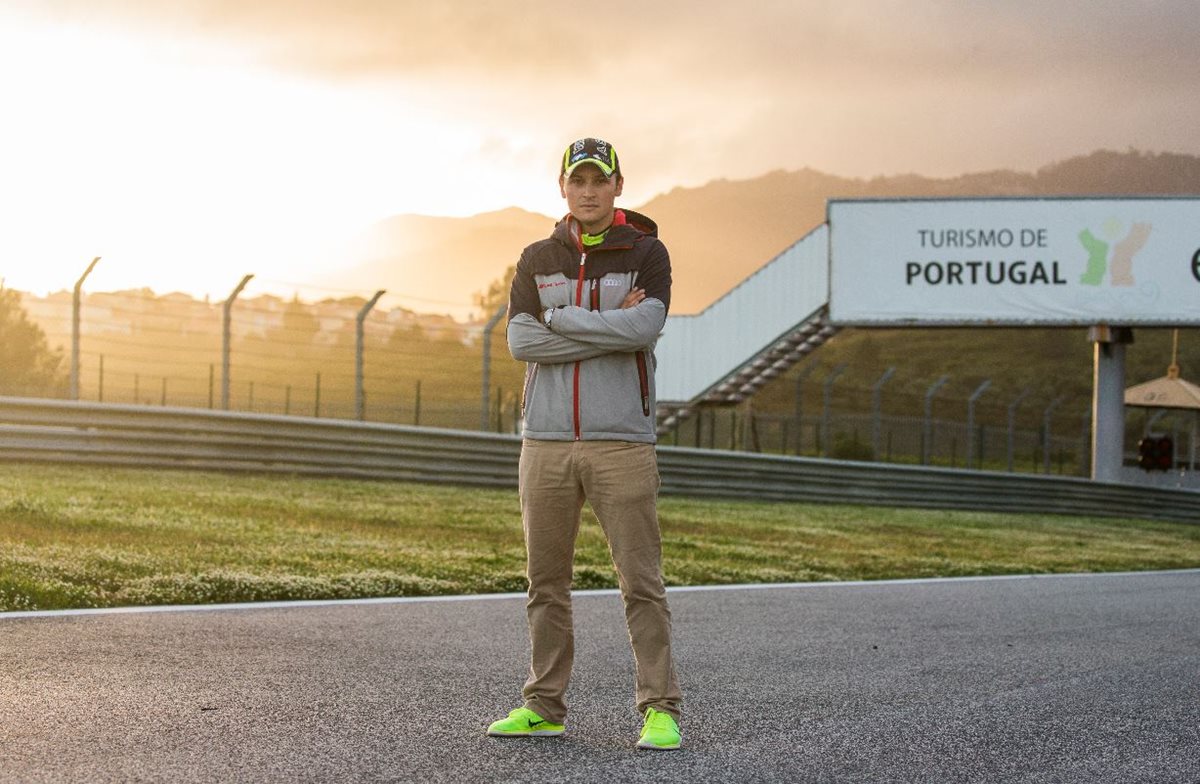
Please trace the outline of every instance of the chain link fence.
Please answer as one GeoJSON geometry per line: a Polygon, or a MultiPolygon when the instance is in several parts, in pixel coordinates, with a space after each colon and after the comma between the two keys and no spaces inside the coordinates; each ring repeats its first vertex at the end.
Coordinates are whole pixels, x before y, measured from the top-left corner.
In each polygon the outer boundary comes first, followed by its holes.
{"type": "MultiPolygon", "coordinates": [[[[396,307],[376,307],[368,297],[332,297],[313,302],[252,293],[222,303],[142,290],[79,295],[76,322],[72,292],[22,298],[22,307],[77,371],[78,400],[213,409],[240,411],[510,433],[519,433],[523,364],[512,360],[504,346],[504,322],[493,311],[466,322],[396,307]],[[223,311],[228,311],[228,333],[223,334],[223,311]]],[[[872,382],[841,365],[818,381],[811,361],[775,382],[777,388],[735,408],[701,408],[662,436],[665,444],[751,452],[1081,476],[1090,475],[1090,400],[1042,394],[1003,395],[989,380],[970,390],[948,393],[943,377],[932,381],[910,372],[907,388],[892,376],[906,376],[893,367],[872,382]]],[[[1153,430],[1174,435],[1179,464],[1196,463],[1195,426],[1180,415],[1130,415],[1125,446],[1130,460],[1141,433],[1153,430]]],[[[47,396],[47,389],[8,388],[5,394],[47,396]]],[[[71,390],[65,384],[48,394],[69,399],[71,390]]]]}

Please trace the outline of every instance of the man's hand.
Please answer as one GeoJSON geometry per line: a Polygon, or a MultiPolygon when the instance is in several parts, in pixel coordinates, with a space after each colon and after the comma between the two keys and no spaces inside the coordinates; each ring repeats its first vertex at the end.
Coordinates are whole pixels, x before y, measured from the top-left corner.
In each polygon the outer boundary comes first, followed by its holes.
{"type": "Polygon", "coordinates": [[[627,309],[635,306],[645,299],[646,295],[644,289],[638,288],[633,288],[626,295],[621,304],[621,309],[627,309]]]}

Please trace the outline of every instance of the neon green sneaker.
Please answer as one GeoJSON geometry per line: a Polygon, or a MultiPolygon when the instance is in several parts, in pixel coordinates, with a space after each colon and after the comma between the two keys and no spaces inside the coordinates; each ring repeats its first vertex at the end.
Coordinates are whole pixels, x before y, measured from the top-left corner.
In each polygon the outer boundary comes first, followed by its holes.
{"type": "Polygon", "coordinates": [[[681,736],[677,723],[671,715],[648,707],[645,716],[645,720],[637,746],[641,749],[668,750],[679,749],[681,742],[681,736]]]}
{"type": "Polygon", "coordinates": [[[494,722],[488,727],[487,735],[501,737],[544,737],[561,735],[564,731],[564,725],[548,722],[536,713],[524,707],[520,707],[511,711],[506,718],[494,722]]]}

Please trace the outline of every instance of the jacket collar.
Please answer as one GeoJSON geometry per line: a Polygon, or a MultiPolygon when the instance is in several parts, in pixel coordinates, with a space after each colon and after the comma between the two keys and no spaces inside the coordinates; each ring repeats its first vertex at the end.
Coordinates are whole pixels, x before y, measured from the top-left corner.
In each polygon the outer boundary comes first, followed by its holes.
{"type": "MultiPolygon", "coordinates": [[[[649,218],[632,210],[617,210],[614,215],[614,221],[603,242],[585,249],[590,253],[600,250],[625,249],[630,247],[640,238],[647,235],[657,237],[657,224],[649,218]]],[[[579,222],[568,213],[556,225],[550,236],[578,253],[585,251],[581,239],[581,228],[579,222]]]]}

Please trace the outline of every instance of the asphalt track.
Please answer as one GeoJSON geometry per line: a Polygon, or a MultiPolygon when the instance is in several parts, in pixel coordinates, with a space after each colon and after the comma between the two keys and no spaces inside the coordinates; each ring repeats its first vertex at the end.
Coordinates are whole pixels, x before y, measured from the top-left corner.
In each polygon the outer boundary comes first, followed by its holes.
{"type": "Polygon", "coordinates": [[[685,696],[684,748],[676,753],[634,750],[639,721],[632,709],[632,666],[618,598],[608,591],[576,595],[577,655],[567,732],[562,738],[501,740],[484,737],[484,726],[517,704],[527,647],[521,597],[24,617],[0,615],[0,780],[18,782],[161,781],[165,782],[366,781],[463,782],[1200,782],[1200,570],[1161,573],[892,582],[672,591],[677,660],[685,696]]]}

